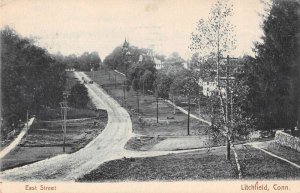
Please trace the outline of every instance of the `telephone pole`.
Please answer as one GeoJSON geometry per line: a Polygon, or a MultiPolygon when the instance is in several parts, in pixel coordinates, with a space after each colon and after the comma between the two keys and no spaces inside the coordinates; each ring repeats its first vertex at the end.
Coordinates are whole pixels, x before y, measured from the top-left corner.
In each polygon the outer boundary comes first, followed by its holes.
{"type": "MultiPolygon", "coordinates": [[[[230,60],[237,59],[239,58],[230,58],[228,54],[226,58],[222,58],[220,59],[225,59],[227,60],[226,65],[226,77],[225,77],[226,84],[225,89],[226,93],[225,102],[225,122],[226,140],[226,150],[227,148],[226,159],[229,160],[230,160],[230,143],[231,134],[230,127],[232,127],[232,108],[232,97],[231,95],[231,120],[229,120],[229,92],[232,96],[232,93],[229,88],[229,80],[234,80],[234,77],[229,77],[229,67],[234,67],[239,65],[230,65],[230,60]],[[229,124],[230,122],[231,124],[229,124]]],[[[224,78],[220,77],[217,79],[224,79],[224,78]]],[[[219,93],[220,95],[220,90],[219,93]]]]}
{"type": "Polygon", "coordinates": [[[158,116],[159,116],[158,112],[159,114],[158,109],[158,95],[156,95],[156,111],[157,109],[156,113],[157,117],[156,115],[157,121],[158,124],[158,116]]]}
{"type": "Polygon", "coordinates": [[[137,98],[137,111],[139,114],[139,92],[137,88],[136,92],[137,98]]]}
{"type": "Polygon", "coordinates": [[[228,103],[229,87],[229,57],[227,54],[227,58],[226,73],[226,94],[225,105],[226,103],[225,109],[226,113],[225,118],[225,123],[227,130],[227,137],[226,135],[227,141],[227,145],[226,143],[227,148],[227,152],[226,159],[229,160],[230,160],[230,144],[229,127],[229,122],[228,118],[229,120],[228,113],[229,115],[228,110],[228,103]]]}
{"type": "Polygon", "coordinates": [[[124,80],[123,83],[123,98],[125,102],[126,96],[126,80],[124,80]]]}
{"type": "Polygon", "coordinates": [[[65,147],[66,135],[66,131],[67,123],[66,125],[67,117],[67,109],[68,111],[67,100],[68,95],[65,91],[63,94],[63,101],[61,102],[60,103],[62,115],[63,122],[62,126],[63,132],[63,152],[65,152],[65,147]]]}
{"type": "Polygon", "coordinates": [[[187,135],[190,135],[190,94],[188,94],[188,116],[187,129],[187,135]]]}
{"type": "Polygon", "coordinates": [[[28,109],[26,115],[27,123],[26,121],[27,131],[29,128],[28,122],[29,120],[29,114],[28,109]]]}
{"type": "Polygon", "coordinates": [[[115,75],[115,89],[117,84],[116,82],[116,71],[114,75],[115,75]]]}

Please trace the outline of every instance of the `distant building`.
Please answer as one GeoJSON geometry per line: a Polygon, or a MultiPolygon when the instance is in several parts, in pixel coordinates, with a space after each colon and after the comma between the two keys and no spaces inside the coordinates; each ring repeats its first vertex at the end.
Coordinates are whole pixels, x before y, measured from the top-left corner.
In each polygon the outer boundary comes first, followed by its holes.
{"type": "MultiPolygon", "coordinates": [[[[150,49],[148,49],[146,55],[149,56],[154,63],[155,65],[155,67],[157,70],[162,68],[163,66],[163,65],[162,61],[156,58],[154,52],[150,49]]],[[[142,62],[144,60],[144,56],[142,55],[140,55],[139,58],[139,62],[142,62]]]]}
{"type": "Polygon", "coordinates": [[[203,88],[203,94],[204,96],[208,96],[209,97],[213,95],[213,92],[217,90],[217,82],[213,81],[215,82],[205,82],[207,81],[201,83],[203,88]]]}
{"type": "Polygon", "coordinates": [[[187,61],[182,63],[183,67],[187,69],[191,69],[191,64],[189,60],[187,61]]]}
{"type": "Polygon", "coordinates": [[[73,68],[67,68],[69,69],[65,69],[65,71],[75,71],[75,69],[73,68]]]}
{"type": "Polygon", "coordinates": [[[142,53],[139,57],[138,63],[139,61],[140,63],[143,61],[143,57],[142,53]]]}
{"type": "Polygon", "coordinates": [[[162,62],[160,62],[162,61],[156,58],[154,58],[155,67],[157,70],[162,68],[163,66],[162,62]]]}
{"type": "MultiPolygon", "coordinates": [[[[200,87],[201,86],[203,88],[202,92],[204,96],[208,96],[209,97],[214,95],[214,93],[218,92],[217,82],[215,81],[203,81],[201,78],[198,83],[200,87]]],[[[224,86],[220,86],[220,89],[222,97],[225,97],[226,93],[226,90],[224,86]]]]}

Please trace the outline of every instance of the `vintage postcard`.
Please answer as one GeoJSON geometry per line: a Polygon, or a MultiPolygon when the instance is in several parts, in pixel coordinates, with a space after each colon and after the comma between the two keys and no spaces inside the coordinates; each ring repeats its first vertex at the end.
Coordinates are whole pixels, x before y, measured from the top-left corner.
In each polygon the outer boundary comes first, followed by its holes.
{"type": "Polygon", "coordinates": [[[97,192],[110,193],[141,193],[260,192],[300,193],[300,0],[72,0],[1,0],[0,15],[1,49],[1,149],[0,192],[7,193],[61,192],[68,193],[97,192]]]}

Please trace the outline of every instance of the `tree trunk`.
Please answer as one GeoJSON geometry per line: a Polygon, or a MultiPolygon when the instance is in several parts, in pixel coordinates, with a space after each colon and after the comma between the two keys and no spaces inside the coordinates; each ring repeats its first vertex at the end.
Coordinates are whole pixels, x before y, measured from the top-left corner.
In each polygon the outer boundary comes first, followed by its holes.
{"type": "Polygon", "coordinates": [[[139,94],[137,89],[136,93],[137,97],[137,111],[139,114],[139,95],[138,97],[139,94]]]}
{"type": "Polygon", "coordinates": [[[188,95],[188,117],[187,130],[187,135],[190,135],[190,95],[188,95]]]}
{"type": "Polygon", "coordinates": [[[173,112],[174,116],[176,113],[176,108],[175,104],[174,95],[172,94],[173,107],[174,107],[173,112]]]}

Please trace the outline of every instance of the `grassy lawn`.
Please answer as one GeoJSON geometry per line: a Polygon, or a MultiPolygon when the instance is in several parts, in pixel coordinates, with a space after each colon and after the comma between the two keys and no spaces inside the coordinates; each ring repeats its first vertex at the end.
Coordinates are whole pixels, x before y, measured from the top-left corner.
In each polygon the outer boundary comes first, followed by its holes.
{"type": "MultiPolygon", "coordinates": [[[[143,95],[142,91],[139,92],[139,111],[138,113],[137,96],[135,91],[131,90],[125,93],[125,101],[124,98],[123,83],[126,78],[122,75],[113,71],[107,71],[101,70],[94,72],[94,81],[100,85],[115,99],[124,107],[127,109],[131,116],[132,121],[133,125],[133,129],[135,133],[152,137],[159,136],[166,136],[173,135],[178,136],[187,135],[187,117],[188,116],[177,110],[175,115],[173,112],[173,107],[167,103],[163,101],[159,101],[158,106],[159,106],[158,111],[159,118],[157,124],[157,105],[155,96],[151,94],[147,94],[143,95]]],[[[208,126],[190,117],[190,134],[195,135],[204,134],[205,130],[206,130],[208,126]]],[[[134,149],[138,150],[139,148],[137,144],[150,145],[150,146],[156,144],[154,140],[147,140],[146,138],[142,144],[140,141],[134,141],[134,139],[129,141],[129,143],[126,147],[130,149],[134,149]]],[[[85,72],[91,78],[93,78],[93,72],[85,72]]],[[[161,141],[161,138],[154,138],[159,140],[157,142],[161,141]]]]}
{"type": "MultiPolygon", "coordinates": [[[[22,140],[20,144],[10,153],[4,157],[1,161],[1,170],[5,170],[11,168],[23,165],[45,159],[59,154],[63,154],[63,138],[62,125],[61,121],[38,121],[32,125],[26,136],[22,140]]],[[[80,120],[68,120],[67,125],[66,153],[72,153],[79,150],[85,146],[97,136],[98,136],[105,127],[107,122],[107,115],[105,110],[100,118],[92,118],[80,120]]]]}
{"type": "Polygon", "coordinates": [[[147,181],[160,180],[165,181],[188,180],[203,180],[226,179],[237,179],[237,170],[234,161],[226,161],[225,156],[225,149],[215,149],[207,153],[207,150],[203,150],[191,153],[169,154],[170,155],[144,158],[126,158],[110,161],[103,164],[95,170],[79,179],[77,180],[81,182],[117,181],[147,181]]]}
{"type": "Polygon", "coordinates": [[[134,137],[129,140],[125,146],[126,149],[134,150],[138,150],[145,151],[150,150],[153,146],[162,141],[166,139],[165,137],[155,137],[148,136],[144,137],[134,137]]]}
{"type": "Polygon", "coordinates": [[[299,165],[300,165],[300,152],[288,147],[283,146],[279,144],[274,141],[270,141],[272,142],[262,143],[264,144],[260,147],[276,155],[284,158],[299,165]]]}
{"type": "MultiPolygon", "coordinates": [[[[95,170],[79,179],[76,181],[83,182],[99,182],[128,181],[154,181],[159,180],[165,181],[188,180],[206,180],[237,179],[237,171],[232,150],[231,152],[231,160],[227,162],[225,156],[226,152],[225,148],[221,148],[212,149],[208,152],[207,150],[200,150],[188,153],[172,154],[162,156],[142,158],[125,158],[104,163],[95,170]]],[[[285,179],[300,179],[300,170],[289,164],[250,146],[237,145],[236,149],[241,167],[242,175],[242,179],[250,180],[253,179],[285,179]]]]}
{"type": "Polygon", "coordinates": [[[293,166],[283,161],[269,155],[260,150],[254,148],[248,145],[242,145],[240,146],[236,146],[237,153],[240,160],[242,174],[244,179],[285,179],[283,180],[290,179],[300,179],[300,170],[293,166]]]}

